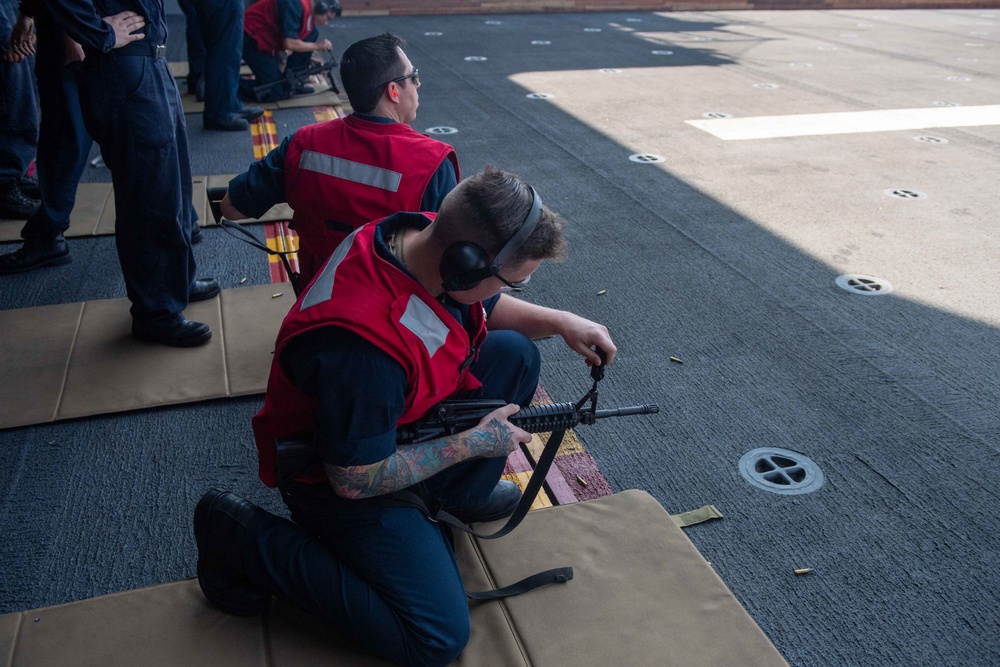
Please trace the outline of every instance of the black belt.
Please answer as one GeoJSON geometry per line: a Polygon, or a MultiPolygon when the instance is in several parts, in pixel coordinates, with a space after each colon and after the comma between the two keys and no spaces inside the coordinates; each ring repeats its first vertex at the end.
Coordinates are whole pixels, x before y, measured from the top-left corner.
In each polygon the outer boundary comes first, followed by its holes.
{"type": "Polygon", "coordinates": [[[159,58],[166,58],[166,44],[156,44],[146,41],[134,41],[122,47],[114,49],[103,55],[112,56],[135,56],[159,58]]]}

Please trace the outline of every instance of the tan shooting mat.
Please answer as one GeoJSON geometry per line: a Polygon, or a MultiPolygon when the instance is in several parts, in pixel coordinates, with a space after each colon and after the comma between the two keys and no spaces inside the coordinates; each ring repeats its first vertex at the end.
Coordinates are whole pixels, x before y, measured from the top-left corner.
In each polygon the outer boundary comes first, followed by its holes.
{"type": "MultiPolygon", "coordinates": [[[[111,183],[82,183],[78,185],[76,202],[70,218],[70,226],[65,234],[66,238],[115,234],[115,210],[114,191],[111,183]]],[[[226,187],[234,175],[220,175],[198,176],[193,178],[193,205],[199,217],[199,226],[207,226],[216,224],[208,202],[208,188],[226,187]]],[[[21,240],[20,231],[24,224],[24,220],[11,220],[0,218],[0,242],[21,240]]],[[[293,211],[287,204],[278,204],[259,219],[252,219],[243,222],[269,222],[291,220],[293,211]]]]}
{"type": "MultiPolygon", "coordinates": [[[[347,103],[346,95],[342,96],[334,93],[328,83],[317,84],[309,83],[315,90],[314,94],[296,96],[289,99],[275,102],[246,103],[268,109],[277,109],[341,105],[347,103]]],[[[198,102],[195,96],[186,92],[181,95],[182,103],[185,114],[192,113],[202,113],[204,109],[204,102],[198,102]]],[[[169,62],[169,67],[175,78],[182,78],[187,76],[189,68],[188,62],[169,62]]],[[[242,65],[240,72],[240,76],[249,76],[252,72],[248,66],[242,65]]],[[[344,87],[338,84],[339,89],[344,87]]]]}
{"type": "Polygon", "coordinates": [[[278,328],[294,301],[294,293],[289,284],[274,284],[223,290],[216,298],[190,305],[184,314],[190,319],[208,323],[214,332],[210,343],[197,348],[176,348],[135,340],[131,335],[130,302],[126,299],[103,300],[0,311],[0,339],[6,341],[0,350],[0,429],[88,416],[264,392],[278,328]]]}
{"type": "MultiPolygon", "coordinates": [[[[649,666],[787,667],[787,663],[664,509],[647,492],[633,490],[589,501],[532,511],[512,534],[499,540],[479,540],[462,535],[455,547],[467,589],[476,590],[510,583],[541,570],[570,564],[574,569],[575,579],[502,601],[473,603],[471,642],[455,664],[464,667],[606,667],[610,665],[649,666]]],[[[206,666],[217,667],[334,665],[364,667],[389,664],[359,652],[346,637],[288,605],[277,601],[265,617],[231,617],[208,606],[194,579],[41,609],[0,616],[0,664],[12,667],[138,665],[147,667],[206,666]]]]}

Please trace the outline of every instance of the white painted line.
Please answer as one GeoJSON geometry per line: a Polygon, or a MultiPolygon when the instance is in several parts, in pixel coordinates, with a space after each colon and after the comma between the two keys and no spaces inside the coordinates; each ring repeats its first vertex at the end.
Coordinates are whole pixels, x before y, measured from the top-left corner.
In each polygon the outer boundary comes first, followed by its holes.
{"type": "Polygon", "coordinates": [[[723,140],[738,140],[893,131],[931,128],[1000,125],[1000,105],[904,109],[852,112],[696,120],[690,120],[686,122],[723,140]]]}

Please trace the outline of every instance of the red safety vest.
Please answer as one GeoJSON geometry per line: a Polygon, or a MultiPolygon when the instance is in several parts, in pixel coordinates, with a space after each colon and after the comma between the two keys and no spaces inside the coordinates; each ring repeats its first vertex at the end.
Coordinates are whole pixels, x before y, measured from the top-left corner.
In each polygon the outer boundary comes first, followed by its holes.
{"type": "Polygon", "coordinates": [[[451,160],[458,180],[460,175],[457,157],[451,146],[417,132],[405,123],[381,123],[350,116],[306,126],[296,131],[289,144],[285,158],[285,199],[294,212],[292,227],[300,236],[299,259],[301,284],[305,287],[342,240],[355,229],[367,223],[401,211],[420,211],[425,190],[444,159],[451,160]]]}
{"type": "MultiPolygon", "coordinates": [[[[482,385],[468,370],[486,336],[485,313],[481,303],[470,307],[469,331],[412,277],[375,253],[375,223],[355,231],[337,250],[285,318],[279,331],[263,407],[252,421],[259,458],[259,477],[268,487],[277,487],[275,439],[311,437],[316,429],[318,402],[297,389],[285,375],[279,357],[292,338],[319,327],[336,326],[356,333],[394,358],[406,370],[406,408],[397,421],[397,428],[423,417],[431,407],[461,391],[474,390],[482,385]]],[[[295,480],[310,483],[327,481],[322,471],[298,476],[295,480]]],[[[414,215],[420,226],[427,226],[436,214],[414,215]]],[[[377,225],[387,231],[399,220],[395,216],[377,225]]]]}
{"type": "MultiPolygon", "coordinates": [[[[259,51],[273,56],[284,50],[283,42],[284,36],[281,29],[282,23],[277,10],[277,0],[259,0],[245,9],[244,15],[244,32],[252,37],[259,51]]],[[[302,41],[313,31],[311,0],[301,0],[303,11],[303,17],[297,38],[302,41]]]]}

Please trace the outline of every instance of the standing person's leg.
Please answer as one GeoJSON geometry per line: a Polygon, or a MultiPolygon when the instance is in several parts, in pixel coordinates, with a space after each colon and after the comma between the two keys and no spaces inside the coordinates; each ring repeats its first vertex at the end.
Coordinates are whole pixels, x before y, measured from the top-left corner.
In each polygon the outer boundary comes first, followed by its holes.
{"type": "Polygon", "coordinates": [[[29,218],[20,232],[25,244],[16,251],[0,257],[0,273],[22,272],[45,266],[58,266],[72,261],[67,243],[62,235],[69,226],[79,181],[93,142],[84,127],[77,89],[76,76],[65,64],[66,54],[63,32],[50,21],[40,17],[36,22],[37,40],[35,66],[41,116],[36,164],[41,200],[39,210],[29,218]]]}
{"type": "Polygon", "coordinates": [[[81,81],[81,99],[88,130],[101,147],[102,155],[112,174],[116,208],[116,244],[133,316],[133,336],[176,346],[197,346],[210,340],[211,332],[207,325],[186,320],[181,313],[187,305],[195,264],[190,242],[192,229],[191,182],[183,117],[175,83],[163,58],[112,55],[87,59],[81,81]]]}
{"type": "Polygon", "coordinates": [[[39,201],[23,194],[19,186],[35,156],[38,138],[38,122],[37,100],[33,69],[34,58],[30,57],[18,63],[0,61],[0,216],[15,219],[27,219],[39,208],[39,201]]]}
{"type": "Polygon", "coordinates": [[[249,107],[245,109],[238,98],[239,72],[242,58],[243,36],[243,0],[204,0],[203,8],[200,14],[207,50],[205,77],[206,86],[204,120],[206,129],[238,130],[249,128],[247,120],[251,120],[263,114],[263,109],[249,107]]]}
{"type": "Polygon", "coordinates": [[[282,493],[296,523],[281,519],[227,493],[212,490],[201,500],[195,514],[195,532],[199,547],[199,580],[210,602],[232,613],[259,613],[264,609],[267,592],[276,594],[325,621],[370,652],[405,665],[446,665],[463,650],[471,633],[468,607],[454,554],[440,526],[428,521],[416,508],[392,507],[370,501],[349,501],[336,497],[330,486],[290,484],[282,493]]]}
{"type": "MultiPolygon", "coordinates": [[[[192,0],[178,0],[178,4],[185,16],[185,33],[189,70],[186,79],[187,93],[195,95],[198,101],[204,101],[205,82],[203,76],[205,70],[206,52],[205,42],[198,10],[192,0]]],[[[199,3],[204,0],[194,0],[199,3]]]]}
{"type": "Polygon", "coordinates": [[[42,198],[42,208],[25,226],[21,236],[27,240],[33,237],[50,240],[67,229],[75,202],[77,189],[93,142],[84,125],[78,92],[76,74],[65,64],[66,54],[63,31],[49,21],[39,21],[36,66],[41,112],[40,132],[36,165],[42,198]]]}
{"type": "Polygon", "coordinates": [[[253,80],[240,80],[239,85],[243,97],[261,102],[270,102],[286,99],[290,96],[286,85],[275,85],[262,92],[255,92],[255,87],[282,81],[282,76],[277,57],[260,51],[252,38],[244,33],[243,44],[243,59],[250,68],[254,76],[253,80]]]}

